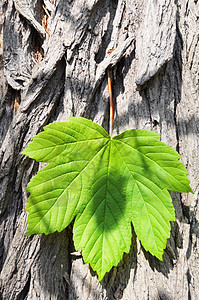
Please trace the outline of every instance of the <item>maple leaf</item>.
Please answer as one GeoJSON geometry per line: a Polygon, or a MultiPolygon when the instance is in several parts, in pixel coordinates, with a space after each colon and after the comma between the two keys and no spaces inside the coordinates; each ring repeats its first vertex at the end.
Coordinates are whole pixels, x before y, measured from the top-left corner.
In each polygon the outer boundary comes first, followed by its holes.
{"type": "Polygon", "coordinates": [[[22,153],[41,162],[51,163],[38,172],[31,180],[26,190],[31,193],[27,203],[28,219],[28,235],[44,233],[48,234],[56,231],[61,232],[74,218],[73,235],[76,250],[81,250],[85,263],[90,263],[91,267],[96,271],[100,281],[113,266],[117,266],[122,257],[124,252],[129,253],[132,233],[131,228],[131,221],[138,238],[146,250],[161,260],[163,252],[166,246],[167,239],[170,235],[170,221],[175,221],[175,213],[171,198],[168,190],[183,192],[192,192],[184,165],[179,160],[180,156],[174,149],[159,141],[159,137],[157,133],[145,130],[129,130],[111,138],[102,127],[89,120],[81,118],[68,118],[70,122],[60,123],[53,123],[46,126],[43,132],[39,133],[22,153]]]}

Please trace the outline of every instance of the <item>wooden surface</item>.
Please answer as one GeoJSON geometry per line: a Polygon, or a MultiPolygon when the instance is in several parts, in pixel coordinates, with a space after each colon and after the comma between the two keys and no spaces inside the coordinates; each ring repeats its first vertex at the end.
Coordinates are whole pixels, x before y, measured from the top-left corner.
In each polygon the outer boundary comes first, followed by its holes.
{"type": "Polygon", "coordinates": [[[155,300],[198,299],[199,291],[199,151],[199,42],[198,38],[199,26],[199,2],[195,0],[136,0],[132,1],[116,0],[2,0],[0,4],[0,160],[1,167],[0,176],[0,299],[10,300],[33,299],[90,299],[155,300]],[[123,260],[107,274],[100,284],[96,275],[82,260],[81,254],[75,252],[72,237],[72,225],[59,234],[26,237],[27,225],[27,214],[25,210],[28,196],[25,188],[30,179],[42,166],[20,154],[33,137],[49,122],[66,121],[68,116],[83,116],[90,119],[108,129],[108,92],[106,70],[111,67],[114,104],[114,122],[113,135],[132,128],[143,128],[156,131],[161,135],[161,140],[173,147],[182,155],[181,159],[187,168],[194,195],[171,192],[176,212],[177,221],[171,224],[172,229],[163,258],[163,262],[146,253],[133,234],[132,246],[129,254],[124,254],[123,260]],[[112,48],[116,49],[110,55],[106,52],[112,48]]]}

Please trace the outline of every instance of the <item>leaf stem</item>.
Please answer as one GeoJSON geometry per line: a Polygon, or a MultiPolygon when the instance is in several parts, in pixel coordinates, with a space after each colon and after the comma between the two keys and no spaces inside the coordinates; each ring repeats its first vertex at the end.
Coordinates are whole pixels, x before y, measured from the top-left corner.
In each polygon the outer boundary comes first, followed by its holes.
{"type": "Polygon", "coordinates": [[[113,127],[113,106],[112,91],[111,80],[110,75],[110,71],[111,70],[107,69],[108,83],[109,100],[110,108],[110,113],[109,128],[109,133],[110,137],[112,137],[113,127]]]}

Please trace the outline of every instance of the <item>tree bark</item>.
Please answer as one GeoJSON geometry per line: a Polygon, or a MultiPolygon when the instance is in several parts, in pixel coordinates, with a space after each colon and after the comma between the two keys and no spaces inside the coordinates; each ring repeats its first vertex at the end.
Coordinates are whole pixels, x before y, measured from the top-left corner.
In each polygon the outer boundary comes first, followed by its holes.
{"type": "Polygon", "coordinates": [[[130,0],[3,0],[0,4],[0,127],[0,161],[1,165],[0,180],[0,271],[0,299],[123,299],[198,299],[199,289],[199,207],[198,203],[199,185],[199,109],[198,95],[199,71],[198,65],[199,57],[199,0],[130,0]],[[187,168],[194,195],[172,192],[172,197],[176,212],[176,221],[171,224],[171,236],[167,243],[162,262],[145,251],[133,233],[131,250],[129,254],[124,254],[123,260],[106,275],[99,284],[96,274],[83,261],[80,253],[75,252],[72,237],[72,224],[60,233],[27,237],[27,213],[25,209],[28,195],[25,189],[30,178],[43,166],[21,154],[33,136],[40,132],[46,123],[57,121],[66,121],[68,116],[81,116],[91,119],[108,130],[108,91],[106,69],[111,68],[114,104],[114,120],[113,135],[128,129],[143,128],[159,132],[162,141],[175,148],[182,156],[181,160],[187,168]],[[110,55],[106,52],[112,48],[116,49],[110,55]]]}

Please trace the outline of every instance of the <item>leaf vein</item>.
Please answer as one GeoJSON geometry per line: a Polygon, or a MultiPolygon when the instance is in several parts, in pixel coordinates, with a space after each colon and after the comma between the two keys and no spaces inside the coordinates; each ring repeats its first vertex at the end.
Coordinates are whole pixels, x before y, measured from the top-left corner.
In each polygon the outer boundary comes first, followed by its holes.
{"type": "MultiPolygon", "coordinates": [[[[50,212],[57,201],[59,201],[59,200],[62,195],[66,190],[67,189],[68,189],[75,180],[79,177],[89,164],[91,164],[93,161],[99,154],[104,148],[107,144],[110,141],[106,141],[108,142],[104,145],[102,147],[93,157],[88,163],[78,174],[70,183],[63,191],[52,206],[51,207],[46,214],[45,213],[43,217],[44,219],[45,215],[50,212]]],[[[76,206],[74,210],[75,210],[78,204],[76,201],[76,206]]],[[[42,220],[42,219],[37,223],[39,224],[42,220]]],[[[35,227],[34,225],[33,230],[35,227]]]]}

